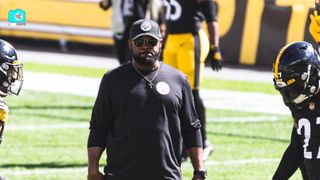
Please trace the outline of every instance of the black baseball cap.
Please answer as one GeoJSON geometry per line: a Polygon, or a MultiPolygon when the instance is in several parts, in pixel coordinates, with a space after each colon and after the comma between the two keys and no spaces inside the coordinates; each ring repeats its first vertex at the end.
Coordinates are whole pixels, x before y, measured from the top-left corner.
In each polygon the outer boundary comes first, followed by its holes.
{"type": "Polygon", "coordinates": [[[141,19],[139,20],[134,22],[132,25],[130,32],[130,38],[131,40],[135,40],[137,38],[145,35],[150,36],[158,40],[161,40],[162,38],[159,26],[155,21],[147,19],[141,19]]]}

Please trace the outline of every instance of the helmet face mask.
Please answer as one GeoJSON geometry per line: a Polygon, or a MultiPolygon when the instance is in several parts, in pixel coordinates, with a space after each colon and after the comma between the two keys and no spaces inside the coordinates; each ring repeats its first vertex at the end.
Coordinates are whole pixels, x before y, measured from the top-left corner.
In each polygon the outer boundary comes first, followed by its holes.
{"type": "Polygon", "coordinates": [[[9,85],[7,89],[8,92],[13,94],[18,95],[19,94],[23,84],[23,73],[22,64],[18,64],[14,65],[15,64],[11,64],[10,63],[9,68],[7,71],[7,81],[6,81],[9,85]]]}
{"type": "Polygon", "coordinates": [[[319,56],[312,46],[311,44],[302,41],[289,44],[282,49],[276,59],[273,66],[274,80],[274,84],[275,88],[279,91],[282,96],[285,103],[292,103],[296,105],[300,104],[306,100],[313,96],[318,92],[319,88],[319,78],[320,60],[319,56]]]}

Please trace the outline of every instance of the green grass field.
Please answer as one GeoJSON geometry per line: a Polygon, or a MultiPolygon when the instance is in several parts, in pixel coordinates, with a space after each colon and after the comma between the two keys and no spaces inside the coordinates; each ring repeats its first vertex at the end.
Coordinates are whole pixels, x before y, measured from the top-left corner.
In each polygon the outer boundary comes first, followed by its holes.
{"type": "MultiPolygon", "coordinates": [[[[95,98],[53,93],[29,91],[25,91],[20,97],[8,97],[7,102],[10,107],[10,118],[6,125],[5,140],[0,146],[0,175],[10,180],[43,180],[47,179],[54,180],[65,180],[86,179],[87,156],[86,151],[86,144],[88,133],[88,123],[95,98]]],[[[285,149],[288,144],[293,120],[289,116],[233,111],[207,109],[207,115],[211,121],[206,123],[209,140],[215,145],[215,151],[207,162],[208,180],[263,180],[271,178],[285,149]],[[221,118],[242,118],[267,117],[276,117],[277,121],[245,122],[227,122],[215,120],[221,118]]],[[[252,92],[261,92],[271,94],[276,94],[272,84],[254,83],[242,82],[207,79],[203,82],[205,88],[252,92]]],[[[25,63],[25,71],[59,73],[90,77],[101,77],[105,70],[100,70],[88,68],[72,68],[72,73],[62,66],[44,65],[25,63]]],[[[192,169],[190,162],[185,162],[182,166],[183,176],[185,180],[191,179],[192,169]]],[[[290,179],[301,179],[299,171],[290,179]]],[[[105,155],[99,164],[104,164],[105,155]]]]}

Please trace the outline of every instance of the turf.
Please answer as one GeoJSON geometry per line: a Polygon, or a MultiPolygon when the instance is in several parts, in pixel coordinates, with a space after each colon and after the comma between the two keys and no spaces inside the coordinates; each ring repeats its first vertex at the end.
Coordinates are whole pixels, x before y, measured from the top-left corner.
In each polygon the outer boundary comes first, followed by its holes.
{"type": "MultiPolygon", "coordinates": [[[[273,86],[271,79],[270,83],[256,82],[237,81],[229,80],[223,80],[215,78],[204,78],[202,86],[204,88],[212,89],[227,90],[237,91],[250,92],[260,92],[270,94],[275,94],[277,93],[273,86]]],[[[26,62],[24,65],[24,70],[32,72],[41,72],[59,74],[72,75],[86,77],[101,78],[104,73],[108,71],[108,69],[104,69],[87,67],[74,67],[70,68],[70,66],[54,65],[45,64],[41,64],[26,62]]]]}
{"type": "MultiPolygon", "coordinates": [[[[9,97],[7,101],[11,106],[11,115],[6,127],[5,139],[0,149],[1,158],[0,161],[0,174],[9,179],[85,179],[87,162],[86,153],[86,143],[88,132],[88,121],[89,121],[94,98],[83,97],[64,94],[59,94],[39,92],[25,91],[21,97],[9,97]],[[61,126],[55,128],[56,124],[61,126]]],[[[206,167],[209,174],[208,179],[271,179],[271,176],[275,169],[279,160],[289,141],[289,137],[292,123],[290,117],[284,116],[272,115],[278,117],[278,121],[248,122],[239,122],[235,123],[223,122],[215,122],[215,118],[224,117],[247,117],[255,117],[266,116],[266,114],[216,110],[208,109],[208,115],[211,119],[207,125],[208,137],[215,147],[215,151],[208,161],[206,167]]],[[[191,166],[189,162],[184,162],[182,168],[184,179],[190,179],[192,171],[191,166]]],[[[104,164],[104,157],[100,164],[104,164]]],[[[299,175],[296,175],[298,180],[299,175]]]]}
{"type": "MultiPolygon", "coordinates": [[[[47,179],[54,180],[63,180],[86,179],[86,169],[87,165],[86,144],[88,133],[88,123],[95,98],[45,92],[25,91],[20,97],[8,97],[7,102],[10,106],[10,118],[6,125],[5,137],[4,142],[0,146],[0,175],[10,180],[43,180],[47,179]]],[[[206,168],[208,172],[208,180],[262,180],[271,178],[289,141],[292,124],[290,116],[282,116],[274,114],[252,113],[234,110],[219,110],[207,109],[207,116],[210,120],[207,124],[208,139],[214,144],[215,151],[206,163],[206,168]],[[268,117],[265,121],[239,122],[219,121],[219,118],[256,118],[269,116],[276,117],[276,121],[269,121],[268,117]]],[[[263,92],[273,94],[270,87],[270,92],[265,91],[268,84],[259,83],[255,86],[247,86],[246,89],[236,88],[235,84],[246,85],[242,82],[221,81],[221,87],[213,86],[218,81],[207,79],[206,87],[213,88],[253,92],[263,92]]],[[[26,69],[30,71],[68,74],[60,66],[56,72],[55,67],[42,66],[41,71],[36,70],[27,64],[26,69]]],[[[191,179],[192,169],[190,162],[186,162],[182,164],[183,179],[191,179]]],[[[89,76],[90,68],[85,68],[77,71],[76,75],[83,76],[89,76]]],[[[300,173],[298,172],[290,179],[301,179],[300,173]]],[[[105,156],[99,161],[102,166],[105,162],[105,156]]],[[[105,72],[90,72],[97,73],[97,77],[105,72]]]]}

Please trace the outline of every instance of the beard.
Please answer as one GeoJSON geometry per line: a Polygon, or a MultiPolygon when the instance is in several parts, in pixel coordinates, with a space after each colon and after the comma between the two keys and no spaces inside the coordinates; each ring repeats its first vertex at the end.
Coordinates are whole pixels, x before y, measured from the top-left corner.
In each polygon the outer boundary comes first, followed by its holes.
{"type": "Polygon", "coordinates": [[[160,56],[160,52],[156,52],[152,53],[145,52],[138,54],[134,54],[131,49],[131,52],[134,59],[138,64],[143,65],[148,65],[153,64],[158,60],[160,56]],[[145,54],[145,56],[142,56],[142,54],[145,54]]]}

